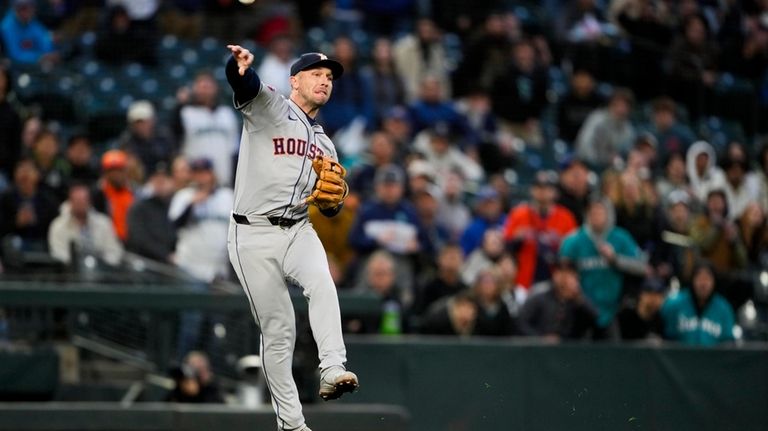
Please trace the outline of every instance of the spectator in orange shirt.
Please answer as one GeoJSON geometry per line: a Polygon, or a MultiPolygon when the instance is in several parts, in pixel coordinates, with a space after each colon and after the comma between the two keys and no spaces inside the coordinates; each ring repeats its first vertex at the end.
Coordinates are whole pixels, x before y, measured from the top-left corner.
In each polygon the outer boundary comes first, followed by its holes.
{"type": "Polygon", "coordinates": [[[578,226],[573,214],[566,208],[555,203],[557,193],[556,189],[558,182],[557,174],[551,171],[541,171],[536,173],[531,189],[532,200],[514,207],[507,218],[504,228],[504,239],[514,254],[519,266],[516,283],[526,288],[530,287],[533,283],[549,279],[551,265],[555,263],[560,243],[563,237],[578,226]]]}
{"type": "Polygon", "coordinates": [[[128,211],[134,200],[134,192],[128,176],[128,155],[120,150],[109,150],[103,154],[101,161],[102,177],[95,190],[93,202],[95,209],[109,216],[112,220],[115,231],[119,239],[124,242],[127,238],[128,229],[127,224],[128,211]]]}

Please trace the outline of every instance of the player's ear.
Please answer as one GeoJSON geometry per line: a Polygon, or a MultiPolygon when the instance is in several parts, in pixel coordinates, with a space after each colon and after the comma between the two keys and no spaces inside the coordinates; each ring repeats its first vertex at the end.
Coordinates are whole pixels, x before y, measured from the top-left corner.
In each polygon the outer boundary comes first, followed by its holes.
{"type": "Polygon", "coordinates": [[[298,80],[297,76],[294,75],[289,77],[289,81],[292,89],[298,89],[298,80]]]}

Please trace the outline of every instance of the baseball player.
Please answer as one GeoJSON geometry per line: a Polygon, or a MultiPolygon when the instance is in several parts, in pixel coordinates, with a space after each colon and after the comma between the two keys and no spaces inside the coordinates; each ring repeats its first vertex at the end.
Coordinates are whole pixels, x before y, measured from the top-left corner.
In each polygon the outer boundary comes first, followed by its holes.
{"type": "Polygon", "coordinates": [[[342,336],[340,312],[335,286],[330,274],[324,249],[307,217],[308,204],[316,205],[322,214],[331,217],[338,213],[348,192],[344,178],[346,171],[339,163],[334,145],[314,118],[332,94],[333,82],[344,72],[341,64],[319,53],[305,53],[292,66],[290,79],[291,93],[287,99],[262,82],[251,67],[254,57],[248,50],[236,45],[228,45],[232,55],[226,66],[227,78],[234,92],[234,106],[243,116],[243,127],[235,185],[235,201],[228,239],[230,260],[248,297],[253,315],[261,330],[261,349],[262,367],[280,430],[310,431],[305,422],[292,372],[292,359],[296,334],[294,311],[286,282],[300,286],[309,303],[309,320],[319,353],[320,395],[324,400],[336,399],[344,393],[354,391],[358,386],[357,376],[345,369],[346,350],[342,336]]]}

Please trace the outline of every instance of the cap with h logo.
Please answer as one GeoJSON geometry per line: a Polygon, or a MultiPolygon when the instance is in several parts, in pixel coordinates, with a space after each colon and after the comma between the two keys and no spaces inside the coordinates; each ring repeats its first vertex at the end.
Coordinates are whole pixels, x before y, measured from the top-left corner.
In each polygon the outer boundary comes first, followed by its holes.
{"type": "Polygon", "coordinates": [[[328,58],[325,54],[314,52],[316,53],[304,53],[297,61],[292,64],[290,71],[291,77],[302,71],[323,67],[328,67],[331,71],[333,76],[333,80],[337,80],[343,74],[344,68],[339,62],[328,58]]]}

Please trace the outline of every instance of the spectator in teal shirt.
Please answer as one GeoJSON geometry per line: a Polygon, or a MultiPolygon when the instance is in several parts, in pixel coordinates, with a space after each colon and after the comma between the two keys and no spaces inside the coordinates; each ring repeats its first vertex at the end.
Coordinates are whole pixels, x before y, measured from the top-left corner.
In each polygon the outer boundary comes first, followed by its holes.
{"type": "Polygon", "coordinates": [[[682,290],[666,299],[661,311],[661,315],[664,322],[664,334],[666,338],[688,344],[703,346],[710,346],[734,340],[733,330],[735,323],[734,313],[730,304],[719,294],[715,292],[715,277],[713,268],[710,263],[702,262],[695,267],[693,272],[691,289],[682,290]]]}
{"type": "Polygon", "coordinates": [[[0,33],[2,37],[3,46],[9,59],[14,63],[27,64],[34,64],[46,59],[54,59],[54,45],[49,31],[40,21],[35,18],[35,0],[13,0],[12,6],[0,24],[0,33]]]}
{"type": "Polygon", "coordinates": [[[646,264],[639,247],[628,232],[622,228],[614,226],[613,206],[608,200],[597,198],[591,200],[587,209],[585,222],[581,228],[564,238],[560,248],[560,259],[572,262],[576,265],[584,294],[597,309],[598,313],[596,338],[618,338],[618,330],[614,322],[621,303],[625,274],[644,275],[646,264]]]}

